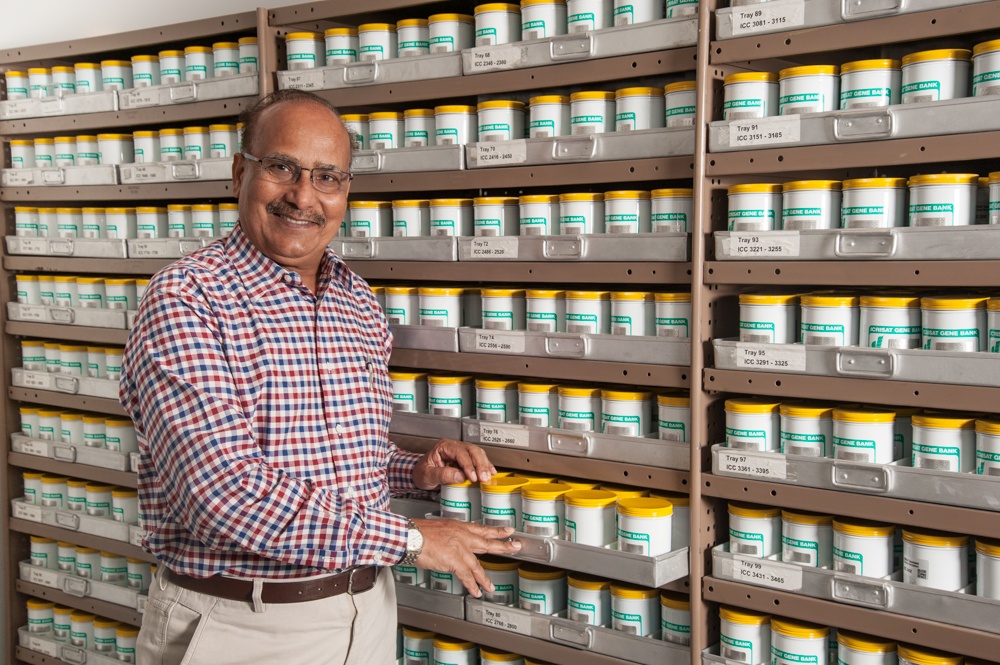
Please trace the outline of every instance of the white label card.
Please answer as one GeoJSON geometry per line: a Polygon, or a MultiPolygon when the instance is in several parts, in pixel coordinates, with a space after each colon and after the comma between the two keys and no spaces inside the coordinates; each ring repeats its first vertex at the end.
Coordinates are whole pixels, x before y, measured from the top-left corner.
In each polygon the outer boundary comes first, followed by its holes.
{"type": "Polygon", "coordinates": [[[31,583],[52,588],[58,588],[59,584],[59,576],[57,571],[43,568],[39,568],[32,566],[29,572],[27,581],[31,583]]]}
{"type": "Polygon", "coordinates": [[[158,105],[159,101],[160,93],[159,89],[136,88],[127,95],[128,103],[128,108],[138,108],[158,105]]]}
{"type": "Polygon", "coordinates": [[[48,310],[40,306],[22,306],[18,308],[16,315],[11,317],[13,320],[28,321],[46,321],[48,318],[48,310]]]}
{"type": "Polygon", "coordinates": [[[779,257],[798,257],[800,253],[800,235],[798,231],[765,231],[761,232],[731,232],[728,238],[723,238],[721,244],[724,255],[738,258],[779,257]]]}
{"type": "Polygon", "coordinates": [[[519,237],[495,237],[491,238],[483,237],[476,237],[471,241],[472,247],[471,255],[473,259],[515,259],[518,257],[519,237]]]}
{"type": "Polygon", "coordinates": [[[18,101],[6,102],[3,117],[6,118],[12,118],[28,116],[34,103],[32,100],[25,100],[23,101],[18,101]]]}
{"type": "Polygon", "coordinates": [[[731,475],[748,476],[761,479],[780,480],[787,479],[787,464],[784,457],[776,458],[752,455],[742,452],[718,451],[718,467],[720,475],[731,475]]]}
{"type": "Polygon", "coordinates": [[[790,344],[765,344],[737,343],[736,348],[736,369],[749,369],[765,371],[804,372],[806,368],[806,349],[804,345],[790,344]]]}
{"type": "Polygon", "coordinates": [[[9,169],[4,171],[4,184],[7,186],[15,186],[31,184],[34,182],[34,172],[29,168],[27,169],[9,169]]]}
{"type": "Polygon", "coordinates": [[[314,71],[312,72],[304,72],[298,73],[284,77],[283,82],[285,88],[291,89],[314,90],[324,88],[325,73],[321,71],[314,71]]]}
{"type": "Polygon", "coordinates": [[[483,624],[489,626],[500,629],[525,635],[530,635],[530,617],[522,616],[513,612],[495,607],[488,607],[485,603],[482,607],[483,617],[483,624]]]}
{"type": "Polygon", "coordinates": [[[17,451],[26,454],[43,457],[48,457],[48,443],[44,441],[26,439],[19,442],[17,447],[17,451]]]}
{"type": "Polygon", "coordinates": [[[482,142],[476,144],[476,161],[480,165],[498,166],[512,164],[520,164],[526,162],[527,156],[527,145],[524,139],[499,142],[482,142]]]}
{"type": "Polygon", "coordinates": [[[480,424],[480,442],[484,444],[526,448],[529,446],[529,434],[527,430],[516,428],[510,428],[493,425],[480,424]]]}
{"type": "Polygon", "coordinates": [[[169,254],[168,248],[165,244],[149,242],[129,242],[129,256],[138,257],[165,256],[169,254]]]}
{"type": "Polygon", "coordinates": [[[44,254],[48,253],[48,240],[43,238],[37,238],[33,239],[29,238],[22,238],[20,241],[20,253],[25,254],[44,254]]]}
{"type": "Polygon", "coordinates": [[[475,348],[479,352],[520,354],[525,352],[525,336],[516,334],[508,334],[493,332],[477,332],[475,348]]]}
{"type": "Polygon", "coordinates": [[[803,573],[801,567],[778,563],[763,559],[750,558],[734,555],[734,568],[733,573],[736,581],[790,591],[801,591],[803,580],[803,573]]]}
{"type": "Polygon", "coordinates": [[[36,636],[28,636],[28,649],[32,651],[37,652],[50,657],[59,658],[60,644],[42,639],[36,636]]]}
{"type": "Polygon", "coordinates": [[[735,120],[730,122],[730,146],[739,148],[782,144],[793,144],[801,141],[801,119],[799,115],[788,115],[744,120],[735,120]]]}
{"type": "Polygon", "coordinates": [[[21,501],[15,501],[13,505],[13,518],[22,519],[40,523],[42,520],[42,511],[41,507],[21,501]]]}
{"type": "Polygon", "coordinates": [[[24,372],[22,375],[22,387],[36,388],[51,389],[52,385],[49,375],[46,373],[34,372],[24,372]]]}
{"type": "Polygon", "coordinates": [[[804,17],[805,11],[804,0],[778,0],[771,2],[761,3],[743,7],[733,7],[732,12],[732,35],[744,35],[762,32],[770,32],[794,28],[804,25],[804,17]]]}
{"type": "Polygon", "coordinates": [[[522,47],[509,45],[478,47],[471,49],[465,62],[468,75],[472,74],[513,69],[522,65],[523,57],[522,47]]]}

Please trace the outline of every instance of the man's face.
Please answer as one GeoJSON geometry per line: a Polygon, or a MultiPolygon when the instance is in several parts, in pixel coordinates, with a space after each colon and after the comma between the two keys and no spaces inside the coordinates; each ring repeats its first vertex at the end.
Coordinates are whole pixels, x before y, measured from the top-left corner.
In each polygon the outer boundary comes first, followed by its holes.
{"type": "MultiPolygon", "coordinates": [[[[324,194],[312,187],[309,170],[302,172],[298,182],[284,185],[271,182],[261,176],[260,164],[244,159],[239,153],[235,158],[233,172],[234,193],[238,199],[240,223],[244,233],[259,250],[284,268],[304,274],[315,274],[326,247],[339,230],[346,208],[349,183],[338,193],[324,194]]],[[[318,104],[306,102],[285,102],[264,111],[260,116],[256,142],[247,152],[258,158],[278,158],[297,163],[304,168],[325,167],[348,171],[350,166],[350,138],[344,126],[329,110],[318,104]]]]}

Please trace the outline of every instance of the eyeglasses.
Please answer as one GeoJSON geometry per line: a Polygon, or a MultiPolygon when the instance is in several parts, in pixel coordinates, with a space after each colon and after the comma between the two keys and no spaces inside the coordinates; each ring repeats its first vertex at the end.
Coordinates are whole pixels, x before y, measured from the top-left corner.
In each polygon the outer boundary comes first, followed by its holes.
{"type": "Polygon", "coordinates": [[[334,168],[318,168],[308,169],[294,162],[278,158],[259,158],[242,151],[243,157],[260,165],[261,175],[267,180],[276,184],[289,185],[298,182],[303,171],[310,171],[310,182],[316,190],[325,194],[335,194],[341,192],[353,178],[353,174],[334,168]]]}

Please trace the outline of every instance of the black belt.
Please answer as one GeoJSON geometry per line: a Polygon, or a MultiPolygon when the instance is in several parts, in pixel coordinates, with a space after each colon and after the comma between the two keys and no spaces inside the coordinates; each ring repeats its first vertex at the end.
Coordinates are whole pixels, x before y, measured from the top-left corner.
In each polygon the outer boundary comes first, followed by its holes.
{"type": "MultiPolygon", "coordinates": [[[[329,576],[289,582],[264,582],[260,600],[264,603],[289,603],[313,601],[346,593],[352,595],[370,590],[375,584],[381,567],[371,566],[362,566],[329,576]]],[[[205,578],[196,578],[165,569],[166,579],[172,583],[185,589],[225,599],[243,601],[253,601],[253,581],[216,576],[205,578]]]]}

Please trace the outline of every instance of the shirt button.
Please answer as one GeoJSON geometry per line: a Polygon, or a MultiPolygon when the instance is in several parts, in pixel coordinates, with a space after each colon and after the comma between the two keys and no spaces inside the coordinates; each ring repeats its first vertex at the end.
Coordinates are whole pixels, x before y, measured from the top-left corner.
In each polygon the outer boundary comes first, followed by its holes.
{"type": "Polygon", "coordinates": [[[354,499],[356,495],[353,489],[352,488],[348,488],[343,491],[343,496],[348,499],[354,499]]]}
{"type": "Polygon", "coordinates": [[[338,423],[335,427],[335,432],[336,430],[337,434],[342,436],[345,430],[345,429],[343,425],[338,423]]]}
{"type": "Polygon", "coordinates": [[[381,552],[374,554],[374,561],[377,563],[381,563],[383,560],[383,554],[381,552]]]}

